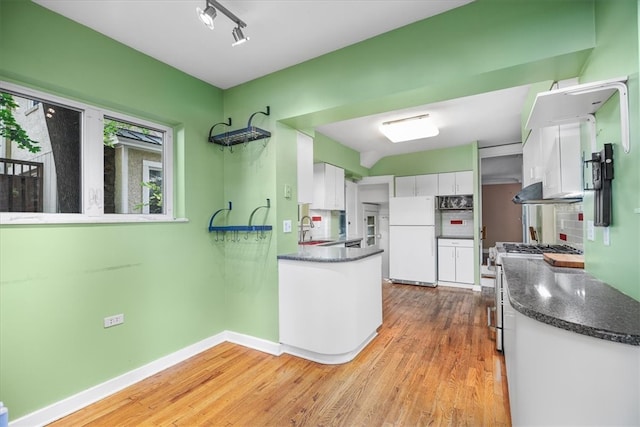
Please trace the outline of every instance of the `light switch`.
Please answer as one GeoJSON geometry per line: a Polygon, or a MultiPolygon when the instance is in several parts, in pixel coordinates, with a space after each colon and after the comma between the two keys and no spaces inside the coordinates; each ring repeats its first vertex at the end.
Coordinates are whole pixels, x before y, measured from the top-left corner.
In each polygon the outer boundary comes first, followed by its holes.
{"type": "Polygon", "coordinates": [[[286,184],[284,186],[284,198],[287,199],[291,199],[292,195],[292,191],[291,186],[292,185],[286,184]]]}
{"type": "Polygon", "coordinates": [[[291,233],[292,231],[292,221],[290,220],[284,220],[283,223],[283,232],[286,233],[291,233]]]}
{"type": "Polygon", "coordinates": [[[610,228],[608,227],[604,227],[603,230],[603,244],[606,246],[610,246],[610,228]]]}

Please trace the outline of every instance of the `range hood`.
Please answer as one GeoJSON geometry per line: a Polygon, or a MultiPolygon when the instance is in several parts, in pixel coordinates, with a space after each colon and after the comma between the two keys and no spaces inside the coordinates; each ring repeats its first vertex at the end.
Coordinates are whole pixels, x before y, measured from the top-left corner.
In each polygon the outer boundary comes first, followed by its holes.
{"type": "Polygon", "coordinates": [[[582,197],[571,197],[561,198],[543,199],[543,186],[542,182],[536,182],[525,187],[513,197],[512,201],[517,204],[543,204],[574,203],[582,201],[582,197]]]}

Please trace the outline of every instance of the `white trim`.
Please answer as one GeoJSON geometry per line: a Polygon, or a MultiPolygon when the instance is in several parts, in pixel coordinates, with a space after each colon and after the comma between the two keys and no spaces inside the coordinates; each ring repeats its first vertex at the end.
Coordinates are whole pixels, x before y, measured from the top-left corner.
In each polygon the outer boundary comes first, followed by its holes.
{"type": "Polygon", "coordinates": [[[469,284],[453,282],[442,281],[438,281],[437,284],[438,286],[451,287],[458,288],[467,289],[475,291],[479,291],[481,290],[481,286],[474,284],[469,284]]]}
{"type": "Polygon", "coordinates": [[[281,355],[283,353],[281,344],[247,335],[246,335],[231,331],[226,331],[226,341],[263,352],[277,356],[281,355]]]}
{"type": "Polygon", "coordinates": [[[90,388],[19,418],[9,423],[9,427],[26,427],[43,426],[79,410],[160,372],[214,347],[225,342],[229,342],[277,356],[282,355],[281,344],[231,331],[224,331],[135,369],[90,388]]]}
{"type": "Polygon", "coordinates": [[[332,365],[347,363],[352,360],[377,336],[377,332],[375,330],[371,335],[364,340],[357,348],[344,354],[332,355],[323,354],[284,344],[282,344],[282,352],[285,353],[308,360],[323,364],[332,365]]]}
{"type": "Polygon", "coordinates": [[[162,145],[154,145],[151,143],[146,142],[142,142],[135,140],[115,135],[118,142],[114,143],[115,147],[125,146],[139,150],[149,152],[162,153],[163,149],[162,145]]]}
{"type": "Polygon", "coordinates": [[[487,158],[504,156],[522,154],[522,143],[511,143],[513,144],[508,144],[483,148],[478,148],[479,159],[487,158]]]}
{"type": "MultiPolygon", "coordinates": [[[[143,177],[142,182],[144,183],[149,181],[150,170],[154,170],[159,171],[163,174],[162,163],[154,161],[147,160],[143,160],[143,177]]],[[[142,211],[143,214],[149,214],[150,193],[150,189],[144,185],[142,188],[142,204],[143,202],[142,211]]],[[[164,182],[164,174],[162,177],[163,184],[164,182]]],[[[164,184],[161,188],[164,189],[164,184]]]]}
{"type": "Polygon", "coordinates": [[[129,172],[128,167],[128,146],[121,146],[120,167],[120,187],[120,191],[121,195],[120,200],[122,214],[129,214],[128,200],[129,196],[128,185],[129,172]]]}
{"type": "Polygon", "coordinates": [[[170,215],[164,214],[135,215],[107,214],[92,217],[87,215],[77,214],[42,214],[38,213],[34,214],[24,213],[18,214],[10,212],[0,212],[0,225],[4,226],[13,225],[44,224],[67,224],[116,223],[144,223],[159,222],[182,223],[189,222],[189,218],[174,218],[170,215]]]}
{"type": "MultiPolygon", "coordinates": [[[[92,223],[131,222],[149,222],[151,218],[146,218],[144,214],[128,214],[124,220],[116,220],[109,218],[109,214],[104,214],[103,169],[103,125],[105,117],[122,122],[129,123],[163,133],[162,155],[163,169],[163,204],[164,214],[154,214],[153,221],[162,221],[173,220],[173,162],[173,128],[162,124],[115,112],[86,103],[60,97],[44,91],[37,90],[0,80],[0,89],[13,94],[60,105],[72,110],[76,110],[82,114],[81,143],[81,199],[82,213],[73,214],[0,212],[0,225],[11,224],[92,223]]],[[[123,198],[127,194],[126,172],[123,176],[123,198]]],[[[126,198],[123,207],[123,213],[128,213],[128,198],[126,198]]],[[[122,161],[126,161],[125,154],[122,161]]]]}
{"type": "Polygon", "coordinates": [[[389,192],[389,197],[391,197],[395,194],[394,189],[394,175],[382,175],[381,176],[377,176],[363,177],[359,182],[358,180],[358,185],[366,185],[383,184],[387,184],[389,192]]]}

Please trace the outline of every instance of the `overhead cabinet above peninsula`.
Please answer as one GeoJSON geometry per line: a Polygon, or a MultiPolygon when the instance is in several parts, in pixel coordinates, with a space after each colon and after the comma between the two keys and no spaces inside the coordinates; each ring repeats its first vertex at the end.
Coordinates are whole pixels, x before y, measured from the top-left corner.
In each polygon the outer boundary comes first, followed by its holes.
{"type": "Polygon", "coordinates": [[[327,210],[345,210],[345,180],[344,169],[335,166],[327,163],[315,163],[313,169],[314,173],[313,175],[314,195],[313,202],[310,209],[327,210]]]}
{"type": "Polygon", "coordinates": [[[542,181],[543,187],[543,197],[547,199],[574,196],[582,192],[582,183],[580,137],[580,131],[579,124],[572,124],[534,129],[530,134],[523,149],[523,186],[542,181]]]}

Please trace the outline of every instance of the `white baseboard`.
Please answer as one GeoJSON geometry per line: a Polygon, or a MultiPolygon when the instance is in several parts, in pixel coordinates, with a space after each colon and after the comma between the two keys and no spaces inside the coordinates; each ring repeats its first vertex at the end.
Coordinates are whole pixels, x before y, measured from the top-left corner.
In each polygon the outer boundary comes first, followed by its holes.
{"type": "Polygon", "coordinates": [[[43,426],[81,409],[95,402],[105,398],[127,387],[145,379],[200,353],[227,341],[274,355],[282,355],[281,344],[229,331],[224,331],[140,367],[69,397],[10,422],[9,427],[26,427],[43,426]]]}
{"type": "Polygon", "coordinates": [[[357,348],[349,352],[343,354],[333,355],[322,354],[292,346],[283,344],[281,350],[285,353],[308,360],[323,364],[331,365],[347,363],[352,360],[377,336],[377,332],[375,330],[371,335],[364,340],[357,348]]]}
{"type": "Polygon", "coordinates": [[[479,285],[462,283],[450,282],[442,281],[438,281],[438,286],[451,287],[466,289],[472,290],[475,291],[481,291],[481,287],[479,285]]]}
{"type": "Polygon", "coordinates": [[[226,341],[237,344],[263,352],[277,356],[282,355],[282,348],[281,344],[258,338],[230,331],[226,331],[226,341]]]}

